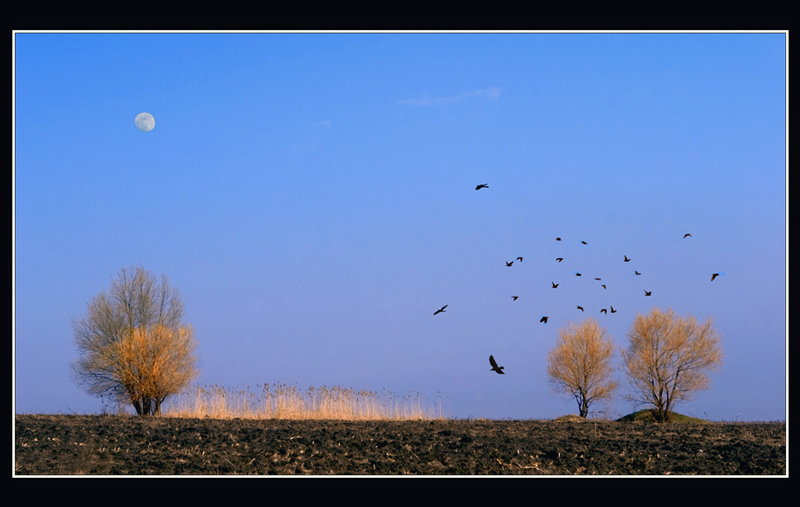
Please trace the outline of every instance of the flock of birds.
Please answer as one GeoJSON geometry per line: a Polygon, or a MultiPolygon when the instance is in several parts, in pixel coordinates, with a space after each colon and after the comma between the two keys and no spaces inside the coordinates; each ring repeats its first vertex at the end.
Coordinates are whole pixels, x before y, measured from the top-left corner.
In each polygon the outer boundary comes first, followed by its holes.
{"type": "MultiPolygon", "coordinates": [[[[499,374],[506,374],[503,370],[505,366],[499,366],[494,357],[490,353],[489,360],[491,367],[490,371],[493,371],[499,374]]],[[[602,308],[600,312],[607,315],[609,311],[613,314],[617,312],[613,305],[609,305],[609,308],[602,308]]],[[[518,256],[515,260],[505,261],[506,267],[512,267],[515,261],[522,262],[524,257],[518,256]]],[[[448,305],[444,305],[433,313],[434,316],[445,312],[448,305]]],[[[543,314],[538,322],[547,324],[549,316],[543,314]]],[[[488,184],[484,183],[476,186],[475,190],[485,189],[489,188],[488,184]]],[[[723,273],[716,272],[711,275],[712,282],[723,273]]],[[[555,282],[551,282],[551,289],[557,289],[560,284],[555,282]]],[[[645,297],[651,296],[653,292],[643,289],[645,297]]],[[[630,262],[632,259],[623,254],[623,262],[630,262]]],[[[565,259],[562,257],[555,257],[556,262],[560,263],[565,259]]],[[[684,233],[683,239],[692,237],[691,233],[684,233]]],[[[634,269],[634,274],[639,277],[642,273],[634,269]]],[[[578,277],[582,276],[582,273],[575,271],[574,275],[578,277]]],[[[578,305],[576,310],[585,311],[582,306],[578,305]]],[[[581,245],[587,245],[588,241],[580,240],[581,245]]],[[[513,301],[517,300],[520,296],[511,296],[513,301]]],[[[600,284],[603,289],[607,289],[606,284],[600,284]]],[[[556,237],[556,241],[562,241],[562,237],[556,237]]],[[[595,281],[601,281],[601,278],[595,277],[595,281]]]]}

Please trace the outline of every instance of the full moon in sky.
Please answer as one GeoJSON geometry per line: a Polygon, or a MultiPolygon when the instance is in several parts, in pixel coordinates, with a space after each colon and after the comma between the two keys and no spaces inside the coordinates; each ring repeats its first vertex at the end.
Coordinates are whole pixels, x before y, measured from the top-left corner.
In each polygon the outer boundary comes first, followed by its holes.
{"type": "Polygon", "coordinates": [[[135,124],[138,129],[144,132],[148,132],[152,130],[155,126],[155,119],[151,114],[146,112],[142,112],[136,116],[135,120],[135,124]]]}

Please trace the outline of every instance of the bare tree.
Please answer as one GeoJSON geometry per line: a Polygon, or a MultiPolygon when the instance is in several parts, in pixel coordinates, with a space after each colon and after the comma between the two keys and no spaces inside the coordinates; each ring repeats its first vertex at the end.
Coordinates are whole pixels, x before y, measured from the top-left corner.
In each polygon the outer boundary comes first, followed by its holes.
{"type": "Polygon", "coordinates": [[[568,393],[574,397],[579,407],[579,415],[584,418],[588,416],[590,407],[594,402],[610,399],[617,387],[616,381],[612,378],[613,370],[611,364],[614,348],[612,341],[606,336],[606,331],[594,320],[590,318],[577,325],[570,323],[559,331],[559,337],[555,346],[548,354],[548,365],[547,370],[550,382],[556,391],[568,393]]]}
{"type": "Polygon", "coordinates": [[[722,361],[720,339],[709,317],[700,325],[693,316],[680,317],[671,309],[665,311],[655,308],[647,315],[638,314],[628,335],[630,342],[628,349],[623,351],[623,359],[634,394],[630,396],[631,400],[651,405],[657,422],[669,422],[675,403],[690,399],[694,392],[708,388],[711,383],[705,371],[718,368],[722,361]]]}
{"type": "Polygon", "coordinates": [[[191,326],[186,326],[181,322],[184,306],[177,289],[171,288],[166,277],[161,276],[161,282],[140,266],[133,269],[122,269],[108,291],[101,293],[89,303],[87,314],[73,322],[74,339],[81,355],[72,365],[74,380],[91,395],[108,396],[121,405],[131,403],[140,416],[161,414],[161,405],[168,396],[180,392],[198,375],[195,354],[196,344],[191,326]]]}

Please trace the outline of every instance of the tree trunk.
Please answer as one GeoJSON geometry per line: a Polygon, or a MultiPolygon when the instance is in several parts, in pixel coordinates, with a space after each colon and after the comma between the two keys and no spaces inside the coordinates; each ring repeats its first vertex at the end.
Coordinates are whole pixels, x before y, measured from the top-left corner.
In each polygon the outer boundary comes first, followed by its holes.
{"type": "Polygon", "coordinates": [[[132,403],[138,415],[143,417],[145,416],[154,415],[157,410],[160,414],[160,403],[156,403],[155,407],[153,401],[158,401],[148,397],[142,397],[132,403]]]}
{"type": "Polygon", "coordinates": [[[581,401],[581,403],[579,409],[579,413],[580,417],[585,418],[588,416],[588,402],[586,398],[584,397],[581,401]]]}

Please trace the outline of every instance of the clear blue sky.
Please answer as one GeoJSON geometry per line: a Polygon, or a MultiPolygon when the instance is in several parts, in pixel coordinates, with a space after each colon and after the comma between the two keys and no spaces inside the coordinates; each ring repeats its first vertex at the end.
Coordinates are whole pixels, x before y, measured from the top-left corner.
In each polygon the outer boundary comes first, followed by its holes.
{"type": "MultiPolygon", "coordinates": [[[[70,324],[124,267],[140,265],[180,289],[197,339],[202,384],[237,387],[279,383],[421,394],[427,403],[442,398],[447,414],[459,418],[550,418],[578,411],[573,399],[550,391],[545,359],[564,323],[592,316],[605,327],[617,346],[624,347],[635,315],[655,307],[715,320],[726,360],[709,388],[675,409],[681,413],[718,420],[783,420],[786,412],[787,268],[786,33],[203,33],[16,33],[14,37],[14,398],[16,413],[100,413],[102,404],[70,382],[69,365],[77,356],[70,324]],[[156,117],[153,131],[139,132],[133,120],[143,110],[156,117]],[[490,372],[490,353],[506,368],[503,376],[490,372]],[[618,312],[600,314],[611,304],[618,312]]],[[[618,417],[639,408],[624,399],[624,388],[606,413],[618,417]]]]}

